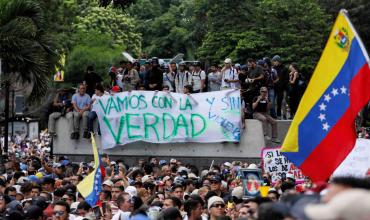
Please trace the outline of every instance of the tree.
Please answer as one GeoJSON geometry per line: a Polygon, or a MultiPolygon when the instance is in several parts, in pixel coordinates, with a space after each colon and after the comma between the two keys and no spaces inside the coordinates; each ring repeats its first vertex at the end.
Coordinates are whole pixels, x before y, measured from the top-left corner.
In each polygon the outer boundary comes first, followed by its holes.
{"type": "MultiPolygon", "coordinates": [[[[286,63],[296,62],[302,71],[310,75],[319,59],[332,26],[328,24],[329,18],[320,7],[315,0],[293,0],[289,1],[281,0],[261,0],[256,12],[256,19],[253,29],[259,35],[265,46],[259,49],[267,56],[272,56],[278,53],[286,63]]],[[[259,53],[255,58],[262,58],[259,53]]],[[[243,51],[246,52],[248,55],[248,51],[243,51]]]]}
{"type": "Polygon", "coordinates": [[[200,48],[199,47],[197,53],[199,57],[212,62],[218,62],[229,56],[238,62],[244,62],[249,57],[257,59],[261,59],[266,56],[271,56],[278,54],[283,58],[286,63],[297,62],[302,70],[307,73],[311,73],[315,66],[319,58],[328,34],[330,30],[330,25],[328,25],[328,17],[315,0],[293,0],[289,1],[281,0],[262,0],[250,2],[237,0],[229,1],[215,1],[209,3],[213,6],[207,9],[206,33],[200,48]]]}
{"type": "Polygon", "coordinates": [[[212,0],[207,3],[208,7],[206,10],[206,16],[207,18],[205,27],[206,33],[201,45],[198,49],[197,54],[199,58],[213,62],[218,62],[230,55],[238,43],[238,36],[249,29],[252,23],[252,12],[255,7],[255,3],[252,1],[230,0],[232,1],[224,0],[212,0]]]}
{"type": "Polygon", "coordinates": [[[9,109],[9,88],[11,84],[17,82],[21,84],[33,84],[31,93],[29,97],[30,100],[35,100],[45,95],[48,87],[48,78],[53,72],[55,63],[58,59],[58,55],[54,50],[52,41],[44,30],[45,22],[42,9],[38,3],[30,0],[16,0],[8,1],[2,0],[0,4],[0,57],[4,63],[5,97],[5,131],[4,152],[7,152],[8,146],[8,131],[9,109]]]}
{"type": "Polygon", "coordinates": [[[332,23],[333,23],[338,14],[341,9],[347,9],[349,16],[355,27],[362,39],[366,47],[370,49],[370,25],[369,21],[370,13],[370,2],[367,0],[322,0],[318,1],[324,10],[330,15],[330,19],[332,23]]]}
{"type": "MultiPolygon", "coordinates": [[[[92,31],[101,34],[105,34],[109,35],[115,44],[120,47],[122,51],[126,50],[134,55],[139,55],[141,52],[141,36],[139,32],[137,34],[134,20],[120,10],[110,7],[104,8],[96,6],[92,2],[91,5],[82,10],[76,18],[76,22],[73,27],[76,33],[80,33],[83,32],[87,34],[92,31]]],[[[79,44],[79,41],[76,41],[74,45],[75,46],[79,44]]]]}
{"type": "Polygon", "coordinates": [[[44,31],[45,24],[45,20],[42,9],[38,3],[30,0],[20,0],[6,1],[4,0],[0,2],[0,56],[6,66],[5,73],[9,75],[8,79],[22,83],[29,83],[34,84],[29,99],[34,100],[43,96],[47,92],[48,79],[52,74],[54,70],[54,66],[58,59],[58,55],[55,51],[55,46],[48,33],[44,31]]]}
{"type": "Polygon", "coordinates": [[[181,1],[177,0],[138,0],[135,4],[128,9],[128,13],[136,19],[137,23],[137,30],[143,35],[142,47],[144,53],[150,56],[155,56],[167,58],[172,57],[178,53],[184,53],[189,58],[193,58],[197,45],[197,41],[193,36],[193,31],[196,26],[194,18],[194,6],[197,1],[191,0],[185,0],[181,1]]]}
{"type": "Polygon", "coordinates": [[[97,74],[98,74],[104,79],[108,80],[107,75],[109,67],[114,64],[118,64],[119,60],[121,59],[122,53],[121,47],[117,46],[109,34],[103,34],[93,31],[88,32],[80,32],[75,34],[75,38],[79,38],[78,40],[79,44],[73,47],[67,58],[66,67],[65,81],[71,83],[75,83],[82,82],[86,67],[89,65],[93,65],[97,74]]]}

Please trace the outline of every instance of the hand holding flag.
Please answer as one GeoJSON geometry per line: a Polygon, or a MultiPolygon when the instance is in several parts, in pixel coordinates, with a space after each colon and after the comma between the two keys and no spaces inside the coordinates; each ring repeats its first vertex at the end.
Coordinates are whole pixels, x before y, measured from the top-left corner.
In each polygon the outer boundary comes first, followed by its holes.
{"type": "Polygon", "coordinates": [[[94,156],[94,170],[80,182],[77,186],[78,190],[85,199],[86,202],[92,207],[96,206],[99,200],[99,195],[102,190],[102,183],[105,177],[105,170],[100,158],[93,134],[91,134],[91,139],[94,156]]]}

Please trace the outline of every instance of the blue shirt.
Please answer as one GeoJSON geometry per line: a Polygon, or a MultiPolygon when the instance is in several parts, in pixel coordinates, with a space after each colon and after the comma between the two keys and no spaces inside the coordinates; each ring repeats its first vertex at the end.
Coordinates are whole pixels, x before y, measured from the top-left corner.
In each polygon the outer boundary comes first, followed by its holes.
{"type": "Polygon", "coordinates": [[[77,93],[72,96],[72,103],[75,103],[79,109],[83,109],[88,105],[90,105],[91,101],[91,99],[89,95],[88,94],[84,94],[82,97],[79,93],[77,93]]]}

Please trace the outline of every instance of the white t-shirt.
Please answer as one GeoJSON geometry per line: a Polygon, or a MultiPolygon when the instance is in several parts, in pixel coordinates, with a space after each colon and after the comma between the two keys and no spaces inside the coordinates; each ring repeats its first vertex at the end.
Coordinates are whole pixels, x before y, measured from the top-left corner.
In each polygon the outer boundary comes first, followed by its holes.
{"type": "Polygon", "coordinates": [[[232,80],[238,80],[238,74],[236,69],[234,68],[231,68],[224,70],[222,73],[221,89],[229,88],[232,89],[238,88],[239,82],[225,82],[225,79],[232,80]]]}
{"type": "Polygon", "coordinates": [[[201,80],[205,80],[206,79],[206,75],[204,71],[201,70],[200,72],[195,72],[195,70],[192,74],[193,87],[193,91],[201,90],[202,89],[201,86],[201,80]]]}
{"type": "Polygon", "coordinates": [[[112,220],[129,220],[131,213],[132,212],[124,212],[121,210],[119,210],[112,218],[112,220]]]}
{"type": "Polygon", "coordinates": [[[192,78],[191,74],[187,71],[183,72],[178,72],[175,78],[175,82],[176,90],[177,93],[183,93],[184,87],[186,85],[191,85],[192,83],[192,78]]]}
{"type": "Polygon", "coordinates": [[[123,90],[123,81],[122,83],[123,75],[120,73],[118,73],[116,77],[116,82],[119,87],[123,90]]]}
{"type": "Polygon", "coordinates": [[[171,73],[164,72],[163,75],[163,86],[165,85],[169,86],[169,91],[173,92],[174,90],[174,88],[173,87],[175,78],[173,74],[171,73]]]}

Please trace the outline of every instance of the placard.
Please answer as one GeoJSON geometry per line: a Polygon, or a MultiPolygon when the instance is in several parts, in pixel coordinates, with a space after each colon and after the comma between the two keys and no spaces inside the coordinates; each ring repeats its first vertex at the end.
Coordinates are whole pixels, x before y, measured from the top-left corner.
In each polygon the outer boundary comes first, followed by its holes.
{"type": "Polygon", "coordinates": [[[304,182],[304,176],[301,170],[300,170],[283,155],[280,151],[280,147],[278,148],[267,148],[267,147],[262,149],[262,156],[263,168],[265,173],[270,173],[270,174],[272,178],[272,182],[274,183],[279,179],[284,179],[288,173],[293,174],[296,181],[296,183],[300,183],[304,182]]]}

